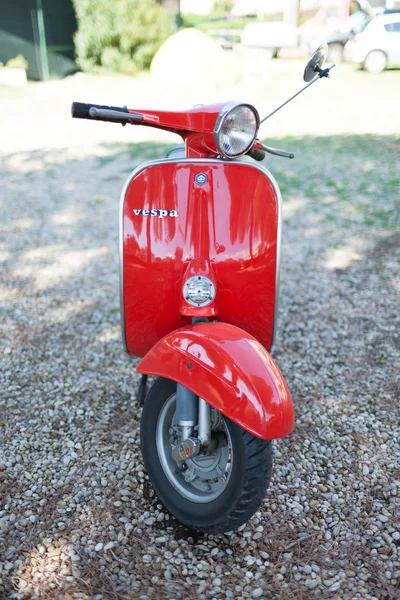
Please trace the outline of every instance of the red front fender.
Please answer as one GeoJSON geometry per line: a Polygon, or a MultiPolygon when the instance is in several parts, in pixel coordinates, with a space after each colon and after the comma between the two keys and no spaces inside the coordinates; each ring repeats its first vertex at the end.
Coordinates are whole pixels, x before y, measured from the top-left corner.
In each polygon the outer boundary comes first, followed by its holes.
{"type": "Polygon", "coordinates": [[[291,397],[285,381],[277,366],[268,353],[256,339],[238,327],[221,322],[211,322],[192,325],[176,330],[162,338],[146,355],[136,368],[139,372],[169,378],[185,386],[223,414],[257,437],[268,439],[284,437],[292,431],[294,424],[294,412],[291,397]]]}

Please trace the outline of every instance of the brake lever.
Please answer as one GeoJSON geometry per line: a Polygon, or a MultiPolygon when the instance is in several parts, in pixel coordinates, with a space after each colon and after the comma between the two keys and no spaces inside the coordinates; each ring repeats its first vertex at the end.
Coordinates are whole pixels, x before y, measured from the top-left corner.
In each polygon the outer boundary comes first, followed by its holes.
{"type": "Polygon", "coordinates": [[[262,149],[270,154],[285,158],[294,159],[296,155],[292,152],[288,152],[281,150],[272,148],[265,145],[260,142],[258,142],[262,149]]]}

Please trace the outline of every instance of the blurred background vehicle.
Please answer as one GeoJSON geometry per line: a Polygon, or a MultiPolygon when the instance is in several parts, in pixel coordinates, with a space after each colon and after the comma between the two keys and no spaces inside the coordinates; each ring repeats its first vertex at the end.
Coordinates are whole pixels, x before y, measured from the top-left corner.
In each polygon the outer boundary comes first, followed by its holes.
{"type": "Polygon", "coordinates": [[[268,22],[260,22],[250,23],[245,26],[241,39],[241,43],[248,48],[262,48],[265,58],[270,58],[277,57],[278,53],[281,48],[294,48],[298,46],[298,35],[297,28],[291,24],[280,21],[270,21],[268,22]]]}
{"type": "Polygon", "coordinates": [[[355,37],[346,44],[344,52],[344,56],[346,60],[362,65],[365,70],[372,73],[378,73],[382,71],[387,67],[391,67],[400,66],[400,11],[389,11],[377,16],[367,23],[363,31],[359,32],[355,37]]]}
{"type": "Polygon", "coordinates": [[[255,0],[244,2],[238,0],[228,4],[233,7],[225,12],[223,21],[214,21],[213,27],[205,32],[213,37],[225,48],[232,48],[240,41],[247,48],[259,50],[266,59],[278,56],[280,49],[300,48],[307,56],[322,43],[329,43],[329,60],[338,64],[342,59],[345,44],[364,28],[369,21],[378,13],[396,5],[397,0],[321,0],[313,2],[306,0],[286,0],[282,2],[255,0]],[[232,27],[236,24],[236,29],[218,29],[218,24],[232,27]],[[240,37],[240,27],[242,32],[240,37]]]}
{"type": "Polygon", "coordinates": [[[360,10],[348,17],[339,28],[334,30],[326,35],[324,39],[317,38],[308,43],[308,50],[315,49],[324,41],[328,44],[328,61],[338,64],[343,60],[344,48],[347,42],[364,29],[371,19],[371,14],[360,10]]]}
{"type": "Polygon", "coordinates": [[[342,24],[339,28],[327,33],[324,38],[317,38],[309,42],[307,46],[307,51],[311,52],[323,42],[327,43],[329,51],[327,60],[338,64],[344,59],[344,49],[347,42],[354,38],[357,34],[362,32],[373,18],[380,14],[385,14],[400,13],[400,6],[396,9],[386,9],[382,7],[372,7],[366,2],[360,3],[360,9],[352,13],[342,24]]]}
{"type": "MultiPolygon", "coordinates": [[[[307,20],[304,24],[299,27],[299,43],[306,54],[317,47],[324,41],[331,45],[329,59],[338,58],[341,60],[345,43],[350,39],[352,29],[365,20],[374,17],[374,11],[371,4],[368,0],[361,0],[357,1],[349,0],[323,0],[319,9],[313,17],[307,20]]],[[[379,8],[384,9],[384,1],[379,8]]]]}

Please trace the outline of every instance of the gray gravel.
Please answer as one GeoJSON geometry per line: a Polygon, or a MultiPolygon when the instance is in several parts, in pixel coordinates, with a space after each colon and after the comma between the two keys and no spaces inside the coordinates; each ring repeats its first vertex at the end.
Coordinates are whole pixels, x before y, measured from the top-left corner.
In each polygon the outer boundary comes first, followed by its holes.
{"type": "MultiPolygon", "coordinates": [[[[325,201],[316,207],[301,187],[289,186],[286,195],[279,337],[275,357],[286,377],[296,405],[296,427],[292,436],[275,444],[274,476],[265,501],[253,518],[239,531],[224,535],[194,536],[166,513],[151,490],[141,460],[138,441],[140,410],[135,400],[135,362],[123,355],[119,327],[118,268],[118,199],[123,180],[138,159],[108,148],[94,149],[87,140],[77,149],[3,152],[2,210],[0,248],[1,267],[0,410],[0,597],[23,600],[47,598],[109,600],[127,599],[232,598],[390,600],[397,597],[400,581],[399,530],[399,321],[398,236],[389,231],[367,226],[362,221],[346,225],[325,190],[325,201]]],[[[299,157],[295,167],[298,177],[308,169],[315,182],[322,167],[327,178],[333,173],[323,156],[313,157],[311,151],[299,157]]],[[[287,165],[274,160],[271,165],[281,183],[291,179],[287,165]]],[[[354,174],[363,166],[355,161],[354,174]]]]}

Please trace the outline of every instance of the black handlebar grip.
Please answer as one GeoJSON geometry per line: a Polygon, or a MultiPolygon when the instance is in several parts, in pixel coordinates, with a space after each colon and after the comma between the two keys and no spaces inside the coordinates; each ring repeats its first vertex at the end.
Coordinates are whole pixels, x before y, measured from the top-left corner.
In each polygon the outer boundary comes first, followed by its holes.
{"type": "Polygon", "coordinates": [[[128,113],[127,107],[118,107],[103,105],[89,104],[78,102],[73,102],[71,106],[71,113],[73,118],[89,119],[94,120],[106,120],[101,117],[94,117],[90,116],[89,112],[91,108],[111,110],[123,113],[128,113]]]}
{"type": "Polygon", "coordinates": [[[264,159],[266,155],[265,151],[261,149],[257,149],[253,148],[248,153],[249,156],[255,160],[260,162],[264,159]]]}

